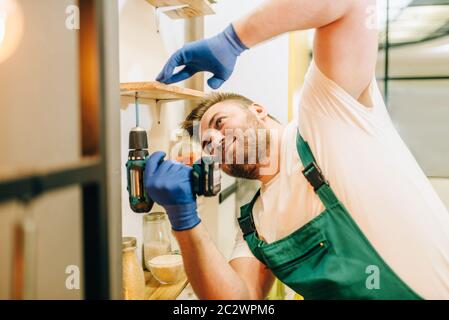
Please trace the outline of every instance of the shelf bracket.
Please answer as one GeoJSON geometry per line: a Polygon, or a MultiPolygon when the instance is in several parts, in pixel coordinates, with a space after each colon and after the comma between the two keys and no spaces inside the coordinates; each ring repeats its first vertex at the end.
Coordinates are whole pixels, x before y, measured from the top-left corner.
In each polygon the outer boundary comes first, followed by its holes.
{"type": "Polygon", "coordinates": [[[157,109],[156,111],[157,113],[157,121],[159,126],[161,123],[160,118],[161,120],[161,111],[162,105],[167,103],[179,101],[179,99],[171,99],[173,100],[168,99],[165,99],[161,100],[155,100],[157,109]]]}
{"type": "Polygon", "coordinates": [[[187,7],[189,7],[190,6],[186,4],[187,5],[163,6],[165,7],[154,7],[155,9],[155,13],[156,27],[157,33],[160,33],[160,15],[163,13],[170,11],[178,10],[183,9],[187,7]]]}

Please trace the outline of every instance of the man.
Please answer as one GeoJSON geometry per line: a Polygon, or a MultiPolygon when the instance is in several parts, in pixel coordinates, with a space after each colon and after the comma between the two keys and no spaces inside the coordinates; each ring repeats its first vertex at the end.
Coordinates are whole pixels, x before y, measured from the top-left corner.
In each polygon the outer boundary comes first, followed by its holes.
{"type": "Polygon", "coordinates": [[[262,181],[262,187],[251,203],[244,207],[239,221],[241,230],[229,265],[211,241],[196,212],[196,200],[191,187],[191,169],[181,164],[163,160],[165,153],[154,153],[148,161],[145,176],[146,189],[153,199],[165,208],[182,251],[188,277],[197,295],[203,299],[263,299],[271,287],[275,276],[308,299],[449,299],[449,214],[391,123],[374,77],[378,45],[377,32],[369,23],[368,8],[376,5],[375,0],[273,0],[266,3],[246,17],[234,23],[216,37],[188,44],[171,57],[157,80],[167,83],[181,81],[200,71],[208,71],[214,74],[207,84],[216,89],[231,76],[237,58],[243,51],[275,36],[289,31],[316,28],[314,59],[306,76],[299,107],[299,118],[285,127],[269,116],[265,108],[239,95],[217,94],[208,97],[186,120],[184,126],[192,135],[195,121],[199,122],[201,137],[204,147],[222,151],[224,156],[230,156],[234,163],[224,163],[221,168],[231,175],[262,181]],[[267,146],[267,152],[252,163],[248,161],[251,145],[245,142],[244,163],[236,163],[236,139],[225,139],[228,130],[264,129],[275,134],[268,139],[257,139],[257,144],[267,146]],[[183,64],[185,68],[172,76],[174,68],[183,64]],[[262,171],[277,161],[276,170],[262,171]]]}

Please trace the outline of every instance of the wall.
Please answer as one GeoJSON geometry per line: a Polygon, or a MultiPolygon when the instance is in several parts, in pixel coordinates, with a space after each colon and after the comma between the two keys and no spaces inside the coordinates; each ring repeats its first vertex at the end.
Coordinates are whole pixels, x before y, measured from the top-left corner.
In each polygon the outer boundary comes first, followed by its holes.
{"type": "MultiPolygon", "coordinates": [[[[184,24],[182,20],[170,20],[164,15],[160,15],[160,30],[158,34],[154,8],[144,0],[124,0],[119,2],[120,11],[119,16],[120,82],[153,81],[173,50],[182,45],[184,34],[184,24]]],[[[186,112],[183,102],[178,102],[165,104],[158,108],[153,101],[143,99],[140,103],[140,116],[141,126],[148,131],[150,153],[160,150],[168,151],[170,144],[170,139],[174,131],[182,121],[186,112]],[[157,124],[159,119],[162,124],[157,124]]],[[[138,245],[142,245],[142,215],[136,214],[130,210],[129,205],[128,193],[126,189],[126,172],[125,167],[127,160],[129,131],[136,125],[135,116],[134,99],[121,98],[121,141],[122,183],[121,187],[122,207],[122,232],[124,236],[133,236],[138,238],[138,245]]],[[[161,207],[155,206],[154,211],[159,211],[161,207]]],[[[139,257],[142,252],[138,251],[139,257]]]]}
{"type": "MultiPolygon", "coordinates": [[[[282,35],[268,42],[261,44],[242,54],[239,59],[232,77],[219,89],[222,91],[231,91],[239,93],[250,98],[266,107],[270,113],[282,122],[286,124],[288,117],[288,58],[289,40],[288,35],[282,35]]],[[[229,0],[227,1],[220,1],[213,7],[216,9],[217,15],[205,17],[205,37],[209,37],[214,35],[226,28],[230,23],[245,15],[265,1],[261,0],[243,1],[229,0]]]]}
{"type": "MultiPolygon", "coordinates": [[[[24,12],[25,22],[24,36],[18,49],[11,58],[0,64],[0,139],[0,172],[11,174],[71,163],[79,159],[80,152],[77,61],[78,55],[77,32],[68,30],[65,26],[65,8],[75,2],[67,0],[18,0],[24,12]]],[[[68,265],[76,265],[82,268],[81,247],[81,229],[80,194],[79,189],[75,187],[44,195],[26,207],[16,203],[0,204],[0,299],[10,299],[10,291],[12,268],[13,225],[25,213],[33,220],[36,227],[36,243],[35,250],[39,253],[31,268],[34,281],[34,294],[28,298],[47,299],[81,299],[81,292],[76,290],[71,291],[66,289],[65,284],[66,277],[65,270],[68,265]]]]}

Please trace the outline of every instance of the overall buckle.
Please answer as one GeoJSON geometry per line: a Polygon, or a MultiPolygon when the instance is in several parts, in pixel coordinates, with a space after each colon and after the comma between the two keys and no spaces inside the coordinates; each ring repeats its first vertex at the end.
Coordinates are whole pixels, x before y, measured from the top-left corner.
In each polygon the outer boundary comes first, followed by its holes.
{"type": "Polygon", "coordinates": [[[307,166],[303,171],[303,174],[314,189],[314,191],[318,191],[323,185],[329,185],[328,181],[325,178],[320,168],[316,163],[317,162],[313,162],[307,166]]]}
{"type": "Polygon", "coordinates": [[[254,221],[252,215],[252,213],[249,214],[249,215],[244,218],[240,218],[239,221],[240,226],[244,237],[254,232],[256,232],[256,229],[254,221]]]}

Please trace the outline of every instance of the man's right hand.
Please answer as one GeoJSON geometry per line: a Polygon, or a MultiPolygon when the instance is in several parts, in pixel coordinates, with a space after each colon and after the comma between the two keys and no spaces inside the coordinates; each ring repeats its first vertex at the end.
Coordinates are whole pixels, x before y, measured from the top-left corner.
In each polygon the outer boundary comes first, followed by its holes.
{"type": "Polygon", "coordinates": [[[213,89],[218,89],[225,81],[229,79],[234,69],[237,58],[242,52],[248,49],[240,40],[231,23],[222,33],[211,38],[194,42],[187,44],[182,48],[173,54],[166,64],[162,71],[155,80],[167,84],[179,82],[189,78],[198,72],[206,71],[212,73],[213,77],[208,80],[208,85],[213,89]],[[173,74],[174,69],[180,66],[185,66],[182,70],[175,74],[173,74]]]}
{"type": "Polygon", "coordinates": [[[201,221],[197,212],[196,196],[193,191],[192,184],[192,168],[180,163],[171,161],[164,161],[166,154],[163,152],[156,152],[149,157],[146,163],[144,178],[145,189],[149,197],[163,207],[166,211],[174,231],[183,231],[192,229],[198,225],[201,221]]]}

